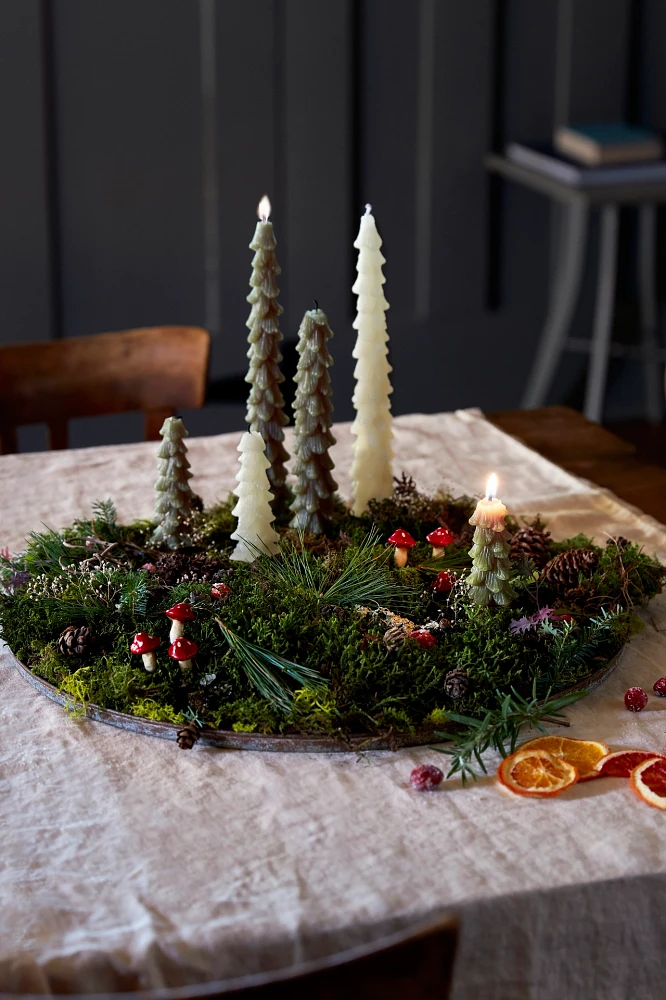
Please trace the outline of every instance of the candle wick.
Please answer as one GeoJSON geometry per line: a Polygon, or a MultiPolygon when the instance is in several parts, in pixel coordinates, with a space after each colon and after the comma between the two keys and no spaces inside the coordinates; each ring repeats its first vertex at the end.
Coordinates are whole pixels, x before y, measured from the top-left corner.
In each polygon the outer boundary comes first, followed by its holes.
{"type": "Polygon", "coordinates": [[[368,204],[365,205],[365,215],[369,215],[370,214],[372,209],[372,205],[368,203],[368,204]]]}
{"type": "Polygon", "coordinates": [[[316,298],[313,300],[314,304],[314,309],[317,310],[319,309],[319,304],[317,299],[316,298]]]}

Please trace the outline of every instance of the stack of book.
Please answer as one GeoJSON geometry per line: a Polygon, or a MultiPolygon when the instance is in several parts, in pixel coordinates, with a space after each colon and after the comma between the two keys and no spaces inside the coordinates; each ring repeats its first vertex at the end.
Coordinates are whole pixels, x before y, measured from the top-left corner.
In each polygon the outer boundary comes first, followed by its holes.
{"type": "Polygon", "coordinates": [[[601,125],[563,126],[556,129],[552,144],[530,145],[514,142],[508,144],[505,151],[508,160],[572,186],[585,187],[633,183],[654,183],[666,180],[666,162],[661,137],[647,130],[622,124],[599,124],[601,125]]]}

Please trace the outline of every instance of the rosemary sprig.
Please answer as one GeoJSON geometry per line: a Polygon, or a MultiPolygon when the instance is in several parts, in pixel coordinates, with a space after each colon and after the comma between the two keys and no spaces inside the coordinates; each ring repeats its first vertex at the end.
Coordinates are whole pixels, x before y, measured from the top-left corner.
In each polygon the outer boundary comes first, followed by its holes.
{"type": "Polygon", "coordinates": [[[299,665],[271,651],[256,645],[244,639],[230,629],[220,618],[215,617],[215,621],[219,626],[223,635],[251,683],[278,711],[289,712],[294,697],[293,692],[282,675],[287,675],[297,681],[300,686],[316,691],[327,689],[328,683],[317,670],[299,665]],[[273,673],[276,668],[280,673],[273,673]]]}
{"type": "Polygon", "coordinates": [[[498,707],[489,710],[481,720],[447,711],[442,713],[447,719],[464,727],[461,731],[450,733],[439,732],[435,734],[455,743],[454,748],[431,747],[435,751],[446,754],[452,759],[447,778],[459,772],[464,785],[469,778],[477,780],[473,764],[477,764],[483,773],[488,773],[481,754],[492,748],[496,750],[504,757],[515,751],[520,731],[527,725],[546,733],[544,723],[568,725],[561,713],[563,709],[586,695],[585,691],[571,693],[557,698],[549,698],[550,690],[543,701],[537,697],[535,680],[531,699],[524,698],[512,687],[511,692],[504,695],[497,691],[498,707]]]}

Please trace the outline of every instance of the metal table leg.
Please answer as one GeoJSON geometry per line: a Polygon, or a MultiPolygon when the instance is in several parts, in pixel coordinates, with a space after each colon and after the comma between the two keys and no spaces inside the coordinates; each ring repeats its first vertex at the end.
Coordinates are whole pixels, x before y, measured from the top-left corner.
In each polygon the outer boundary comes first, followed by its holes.
{"type": "Polygon", "coordinates": [[[664,393],[663,378],[663,369],[658,357],[659,344],[658,329],[658,304],[656,286],[656,222],[657,214],[655,205],[643,205],[639,209],[638,273],[642,357],[644,374],[646,418],[652,423],[659,424],[662,418],[664,393]]]}
{"type": "Polygon", "coordinates": [[[560,245],[553,292],[550,308],[537,353],[526,387],[522,404],[523,408],[535,408],[545,404],[548,391],[553,380],[558,362],[564,347],[580,287],[584,266],[584,257],[587,234],[588,208],[583,198],[568,204],[565,209],[564,232],[560,245]]]}
{"type": "Polygon", "coordinates": [[[617,205],[605,205],[602,210],[601,219],[600,254],[596,305],[591,350],[591,357],[588,374],[584,407],[585,417],[596,422],[601,420],[611,340],[616,274],[619,212],[617,205]]]}

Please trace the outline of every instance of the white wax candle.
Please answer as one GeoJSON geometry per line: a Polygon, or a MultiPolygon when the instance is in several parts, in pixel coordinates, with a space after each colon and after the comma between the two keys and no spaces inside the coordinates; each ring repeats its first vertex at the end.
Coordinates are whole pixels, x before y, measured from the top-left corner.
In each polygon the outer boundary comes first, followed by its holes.
{"type": "Polygon", "coordinates": [[[274,516],[270,503],[272,498],[267,472],[270,463],[265,454],[265,445],[262,435],[254,430],[243,434],[238,449],[240,453],[240,464],[236,479],[238,483],[233,492],[239,499],[232,512],[238,519],[237,529],[230,536],[237,544],[230,558],[237,561],[252,562],[260,553],[272,555],[279,551],[278,537],[272,526],[274,516]]]}
{"type": "Polygon", "coordinates": [[[357,266],[358,275],[352,290],[357,296],[357,314],[353,325],[358,334],[353,356],[357,361],[354,374],[356,381],[353,402],[356,412],[356,418],[352,426],[352,434],[356,436],[351,473],[353,502],[351,512],[358,516],[367,509],[368,501],[374,498],[381,499],[391,495],[393,487],[392,456],[392,422],[390,404],[391,385],[389,375],[392,370],[388,362],[387,333],[385,312],[389,307],[383,293],[384,277],[381,268],[386,261],[380,250],[382,242],[368,204],[361,220],[359,233],[354,245],[359,251],[357,266]]]}
{"type": "Polygon", "coordinates": [[[496,497],[497,485],[497,478],[494,474],[489,477],[486,489],[486,496],[478,501],[476,509],[469,521],[471,525],[476,526],[499,533],[505,530],[504,519],[508,510],[501,500],[496,497]]]}

